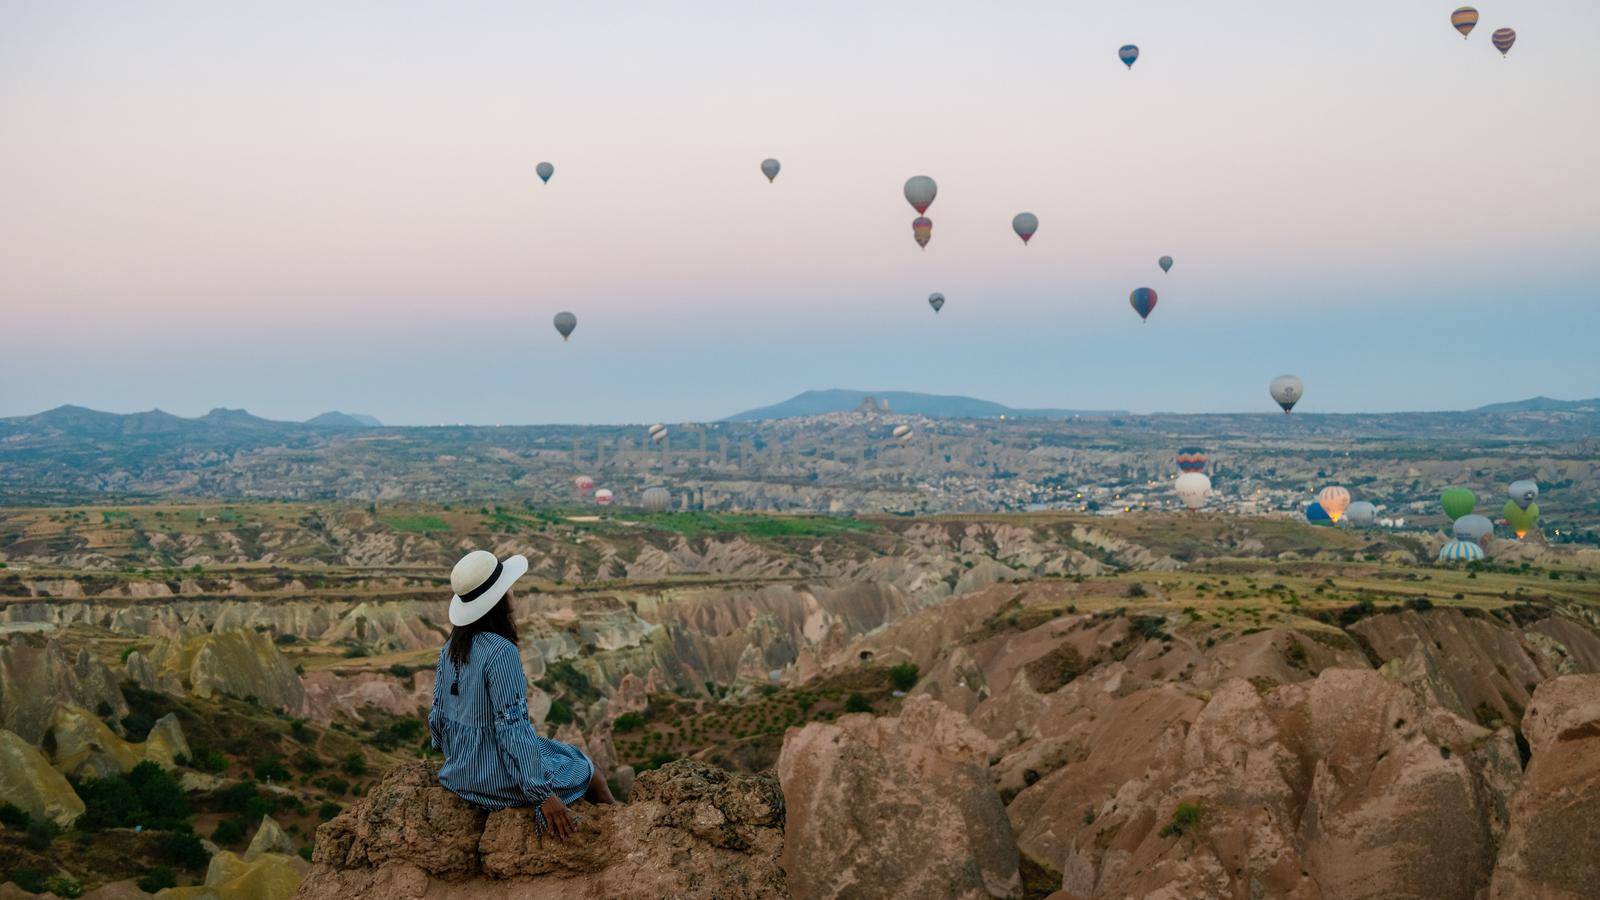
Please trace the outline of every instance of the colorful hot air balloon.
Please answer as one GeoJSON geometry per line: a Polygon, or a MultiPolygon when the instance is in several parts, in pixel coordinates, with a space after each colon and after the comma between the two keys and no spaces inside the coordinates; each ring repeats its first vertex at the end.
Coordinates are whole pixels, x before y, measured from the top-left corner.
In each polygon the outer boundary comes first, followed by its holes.
{"type": "Polygon", "coordinates": [[[1211,481],[1207,476],[1199,472],[1185,472],[1178,477],[1174,484],[1175,490],[1180,500],[1188,509],[1193,510],[1200,509],[1211,490],[1211,481]]]}
{"type": "Polygon", "coordinates": [[[1472,7],[1460,7],[1451,14],[1450,19],[1452,26],[1466,39],[1477,23],[1479,18],[1478,11],[1472,7]]]}
{"type": "Polygon", "coordinates": [[[910,426],[903,424],[894,427],[891,434],[892,438],[903,443],[909,442],[913,435],[913,431],[910,426]]]}
{"type": "Polygon", "coordinates": [[[536,173],[543,183],[548,183],[554,172],[554,168],[552,164],[548,162],[539,162],[536,167],[536,173]]]}
{"type": "Polygon", "coordinates": [[[934,180],[928,176],[918,175],[907,180],[904,186],[903,192],[906,199],[919,214],[924,214],[935,199],[937,192],[937,186],[934,180]]]}
{"type": "Polygon", "coordinates": [[[1514,503],[1525,510],[1538,496],[1538,487],[1535,481],[1523,479],[1512,483],[1508,489],[1508,494],[1514,503]]]}
{"type": "Polygon", "coordinates": [[[665,440],[668,434],[668,429],[660,423],[656,423],[648,428],[648,433],[651,440],[658,444],[665,440]]]}
{"type": "Polygon", "coordinates": [[[1038,227],[1038,219],[1033,213],[1024,212],[1016,215],[1012,221],[1013,230],[1022,240],[1026,246],[1038,227]]]}
{"type": "Polygon", "coordinates": [[[931,238],[931,230],[933,224],[929,218],[920,216],[914,220],[912,224],[914,239],[918,245],[924,249],[931,238]]]}
{"type": "Polygon", "coordinates": [[[1129,297],[1130,306],[1140,315],[1142,320],[1147,321],[1149,315],[1157,305],[1157,294],[1153,289],[1146,287],[1141,287],[1134,290],[1129,297]]]}
{"type": "Polygon", "coordinates": [[[664,487],[655,486],[645,490],[642,499],[643,505],[646,510],[653,512],[660,512],[669,508],[671,501],[671,493],[664,487]]]}
{"type": "Polygon", "coordinates": [[[1451,540],[1442,547],[1439,556],[1439,562],[1469,562],[1483,559],[1485,554],[1481,546],[1475,542],[1456,540],[1451,540]]]}
{"type": "Polygon", "coordinates": [[[561,312],[555,315],[553,322],[556,329],[561,335],[564,341],[568,339],[575,329],[577,323],[574,314],[567,312],[561,312]]]}
{"type": "Polygon", "coordinates": [[[601,506],[606,506],[611,504],[613,500],[613,491],[603,488],[595,491],[594,496],[595,502],[601,506]]]}
{"type": "Polygon", "coordinates": [[[1358,527],[1372,526],[1376,519],[1376,507],[1368,501],[1357,501],[1350,504],[1344,514],[1343,521],[1347,524],[1358,527]]]}
{"type": "Polygon", "coordinates": [[[781,168],[779,161],[775,159],[767,158],[761,164],[761,171],[768,179],[770,183],[774,181],[781,168]]]}
{"type": "Polygon", "coordinates": [[[1269,386],[1269,392],[1273,400],[1279,404],[1285,414],[1289,414],[1303,395],[1303,384],[1298,377],[1286,374],[1274,378],[1269,386]]]}
{"type": "Polygon", "coordinates": [[[1328,514],[1319,503],[1314,502],[1306,508],[1305,514],[1307,521],[1314,525],[1332,525],[1332,520],[1328,514]]]}
{"type": "Polygon", "coordinates": [[[1176,464],[1181,472],[1203,472],[1206,466],[1207,458],[1203,449],[1198,447],[1183,447],[1176,450],[1176,464]]]}
{"type": "Polygon", "coordinates": [[[938,292],[934,292],[928,296],[928,303],[937,314],[945,303],[945,298],[943,294],[938,292]]]}
{"type": "Polygon", "coordinates": [[[1473,492],[1464,488],[1455,487],[1443,491],[1440,498],[1442,507],[1449,518],[1453,521],[1472,513],[1476,505],[1476,498],[1473,492]]]}
{"type": "Polygon", "coordinates": [[[1318,494],[1317,501],[1333,522],[1337,523],[1344,514],[1351,501],[1351,496],[1348,490],[1339,486],[1329,486],[1322,489],[1318,494]]]}
{"type": "Polygon", "coordinates": [[[1530,502],[1527,507],[1522,507],[1513,501],[1508,500],[1503,509],[1502,514],[1511,529],[1519,540],[1524,538],[1534,528],[1540,516],[1538,504],[1530,502]]]}
{"type": "Polygon", "coordinates": [[[1165,255],[1159,258],[1158,263],[1163,272],[1170,272],[1174,261],[1172,257],[1168,255],[1165,255]]]}
{"type": "Polygon", "coordinates": [[[1129,44],[1121,47],[1118,52],[1119,59],[1130,69],[1139,56],[1139,48],[1135,45],[1129,44]]]}
{"type": "Polygon", "coordinates": [[[1457,540],[1465,540],[1481,543],[1483,539],[1493,535],[1493,522],[1485,516],[1474,514],[1464,516],[1455,520],[1452,526],[1452,536],[1457,540]]]}
{"type": "Polygon", "coordinates": [[[1516,32],[1510,28],[1501,28],[1492,33],[1491,40],[1495,48],[1501,52],[1504,58],[1516,41],[1516,32]]]}
{"type": "Polygon", "coordinates": [[[576,488],[580,494],[588,494],[594,490],[594,482],[592,477],[584,475],[575,478],[574,483],[576,488]]]}

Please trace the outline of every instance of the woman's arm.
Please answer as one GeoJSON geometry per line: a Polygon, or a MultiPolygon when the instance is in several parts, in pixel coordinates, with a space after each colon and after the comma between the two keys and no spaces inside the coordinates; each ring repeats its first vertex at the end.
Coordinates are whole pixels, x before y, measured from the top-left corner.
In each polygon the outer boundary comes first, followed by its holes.
{"type": "Polygon", "coordinates": [[[535,733],[528,715],[526,696],[526,680],[514,645],[496,641],[486,661],[485,671],[489,696],[494,715],[496,738],[500,759],[535,809],[541,834],[547,826],[544,814],[544,806],[547,800],[555,799],[542,760],[535,741],[535,733]]]}
{"type": "Polygon", "coordinates": [[[443,713],[440,708],[441,692],[443,681],[443,666],[448,645],[441,650],[439,660],[436,666],[432,703],[428,717],[428,724],[430,732],[431,744],[434,750],[442,752],[442,726],[440,722],[443,713]]]}

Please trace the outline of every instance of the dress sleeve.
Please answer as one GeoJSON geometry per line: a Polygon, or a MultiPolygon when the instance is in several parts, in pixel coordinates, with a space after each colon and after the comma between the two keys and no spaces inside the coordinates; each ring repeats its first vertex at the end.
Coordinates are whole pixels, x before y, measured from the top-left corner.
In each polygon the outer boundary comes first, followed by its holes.
{"type": "Polygon", "coordinates": [[[514,646],[497,643],[485,667],[488,694],[494,714],[495,733],[499,756],[508,773],[515,779],[535,810],[540,832],[544,829],[543,815],[537,810],[553,792],[535,740],[535,733],[528,713],[526,695],[526,680],[514,646]]]}
{"type": "Polygon", "coordinates": [[[442,727],[441,721],[442,713],[440,706],[444,672],[443,667],[447,650],[441,650],[439,661],[436,668],[432,703],[428,717],[428,723],[432,748],[437,751],[443,752],[441,731],[442,727]]]}

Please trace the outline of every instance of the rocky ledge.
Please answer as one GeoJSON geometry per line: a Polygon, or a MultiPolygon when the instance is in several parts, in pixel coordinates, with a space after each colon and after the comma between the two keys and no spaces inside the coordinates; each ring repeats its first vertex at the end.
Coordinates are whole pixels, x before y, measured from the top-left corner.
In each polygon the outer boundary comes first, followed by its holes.
{"type": "Polygon", "coordinates": [[[771,898],[788,896],[781,864],[785,805],[775,778],[731,774],[695,761],[681,760],[638,776],[629,803],[610,806],[576,805],[582,819],[577,836],[566,841],[537,837],[531,809],[480,811],[438,785],[436,765],[419,761],[394,767],[364,799],[318,829],[313,868],[296,895],[301,900],[447,898],[614,898],[618,897],[771,898]]]}

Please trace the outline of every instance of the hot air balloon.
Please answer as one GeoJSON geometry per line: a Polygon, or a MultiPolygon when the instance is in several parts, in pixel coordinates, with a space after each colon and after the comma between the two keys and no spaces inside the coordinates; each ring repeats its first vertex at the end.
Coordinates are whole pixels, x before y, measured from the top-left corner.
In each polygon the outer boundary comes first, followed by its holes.
{"type": "Polygon", "coordinates": [[[1147,321],[1149,315],[1157,305],[1157,294],[1153,289],[1146,287],[1141,287],[1134,290],[1129,297],[1130,306],[1140,315],[1142,320],[1147,321]]]}
{"type": "Polygon", "coordinates": [[[1478,11],[1472,7],[1461,7],[1452,12],[1450,17],[1451,25],[1466,39],[1477,23],[1479,18],[1478,11]]]}
{"type": "Polygon", "coordinates": [[[1463,516],[1455,520],[1452,526],[1452,536],[1457,540],[1463,540],[1479,542],[1493,534],[1493,524],[1490,519],[1482,515],[1473,514],[1463,516]]]}
{"type": "Polygon", "coordinates": [[[1509,486],[1508,493],[1512,501],[1525,510],[1538,497],[1538,487],[1535,481],[1525,479],[1514,482],[1509,486]]]}
{"type": "Polygon", "coordinates": [[[1504,58],[1516,41],[1516,32],[1510,28],[1501,28],[1492,33],[1491,40],[1495,48],[1501,52],[1504,58]]]}
{"type": "Polygon", "coordinates": [[[613,500],[613,491],[603,488],[595,491],[594,496],[595,502],[601,506],[606,506],[611,504],[613,500]]]}
{"type": "Polygon", "coordinates": [[[1481,546],[1473,541],[1451,540],[1442,547],[1439,556],[1439,562],[1468,562],[1483,559],[1485,554],[1481,546]]]}
{"type": "Polygon", "coordinates": [[[1328,514],[1319,503],[1314,502],[1306,508],[1305,514],[1307,521],[1314,525],[1332,525],[1332,520],[1328,514]]]}
{"type": "Polygon", "coordinates": [[[574,478],[574,484],[577,490],[582,494],[587,494],[594,490],[594,482],[592,477],[584,475],[574,478]]]}
{"type": "Polygon", "coordinates": [[[539,162],[536,167],[536,173],[543,183],[548,183],[554,172],[554,168],[552,164],[548,162],[539,162]]]}
{"type": "Polygon", "coordinates": [[[1528,533],[1534,529],[1539,517],[1539,506],[1535,503],[1529,503],[1527,507],[1520,507],[1513,501],[1508,500],[1502,511],[1503,516],[1512,530],[1519,540],[1524,538],[1528,533]]]}
{"type": "Polygon", "coordinates": [[[1278,403],[1287,415],[1303,396],[1303,384],[1298,377],[1286,374],[1274,378],[1269,386],[1269,392],[1274,401],[1278,403]]]}
{"type": "Polygon", "coordinates": [[[903,443],[909,442],[913,435],[912,427],[902,424],[894,427],[891,434],[892,438],[903,443]]]}
{"type": "Polygon", "coordinates": [[[944,294],[937,292],[929,294],[928,303],[937,314],[940,311],[945,302],[944,294]]]}
{"type": "Polygon", "coordinates": [[[770,183],[774,181],[781,168],[779,161],[775,159],[767,158],[761,164],[761,171],[768,179],[770,183]]]}
{"type": "Polygon", "coordinates": [[[1453,521],[1472,513],[1476,505],[1476,498],[1473,492],[1467,489],[1458,487],[1445,490],[1440,497],[1441,504],[1448,517],[1453,521]]]}
{"type": "Polygon", "coordinates": [[[931,237],[932,221],[926,217],[919,217],[914,220],[912,224],[914,239],[920,247],[925,248],[931,237]]]}
{"type": "Polygon", "coordinates": [[[655,486],[645,490],[642,498],[644,509],[653,512],[660,512],[669,508],[671,501],[671,494],[665,487],[655,486]]]}
{"type": "Polygon", "coordinates": [[[660,423],[655,423],[648,427],[648,434],[653,437],[659,432],[665,430],[664,424],[660,423]]]}
{"type": "Polygon", "coordinates": [[[1013,229],[1026,245],[1038,228],[1038,219],[1033,213],[1024,212],[1018,214],[1013,218],[1012,225],[1013,229]]]}
{"type": "Polygon", "coordinates": [[[564,341],[568,339],[575,329],[577,323],[574,314],[567,312],[560,312],[554,316],[554,325],[556,329],[561,335],[564,341]]]}
{"type": "Polygon", "coordinates": [[[919,175],[908,179],[904,186],[904,195],[907,200],[919,214],[924,214],[935,199],[937,192],[937,186],[934,180],[927,176],[919,175]]]}
{"type": "Polygon", "coordinates": [[[1176,479],[1174,486],[1179,499],[1188,509],[1193,510],[1200,508],[1211,490],[1211,481],[1207,476],[1199,472],[1185,472],[1176,479]]]}
{"type": "Polygon", "coordinates": [[[1119,59],[1130,69],[1139,56],[1139,48],[1135,45],[1129,44],[1121,47],[1118,52],[1119,59]]]}
{"type": "Polygon", "coordinates": [[[1174,260],[1171,256],[1165,255],[1159,258],[1158,263],[1163,272],[1169,272],[1173,265],[1174,260]]]}
{"type": "Polygon", "coordinates": [[[648,433],[651,440],[656,443],[660,443],[665,440],[668,434],[668,429],[660,423],[656,423],[648,428],[648,433]]]}
{"type": "Polygon", "coordinates": [[[1357,501],[1350,504],[1343,517],[1343,521],[1351,526],[1364,527],[1372,525],[1376,519],[1376,507],[1368,501],[1357,501]]]}
{"type": "Polygon", "coordinates": [[[1337,486],[1327,486],[1320,491],[1317,498],[1318,502],[1333,522],[1337,523],[1344,514],[1351,501],[1351,495],[1347,489],[1337,486]]]}
{"type": "Polygon", "coordinates": [[[1176,464],[1181,472],[1203,472],[1206,466],[1207,458],[1203,449],[1198,447],[1183,447],[1176,450],[1176,464]]]}

